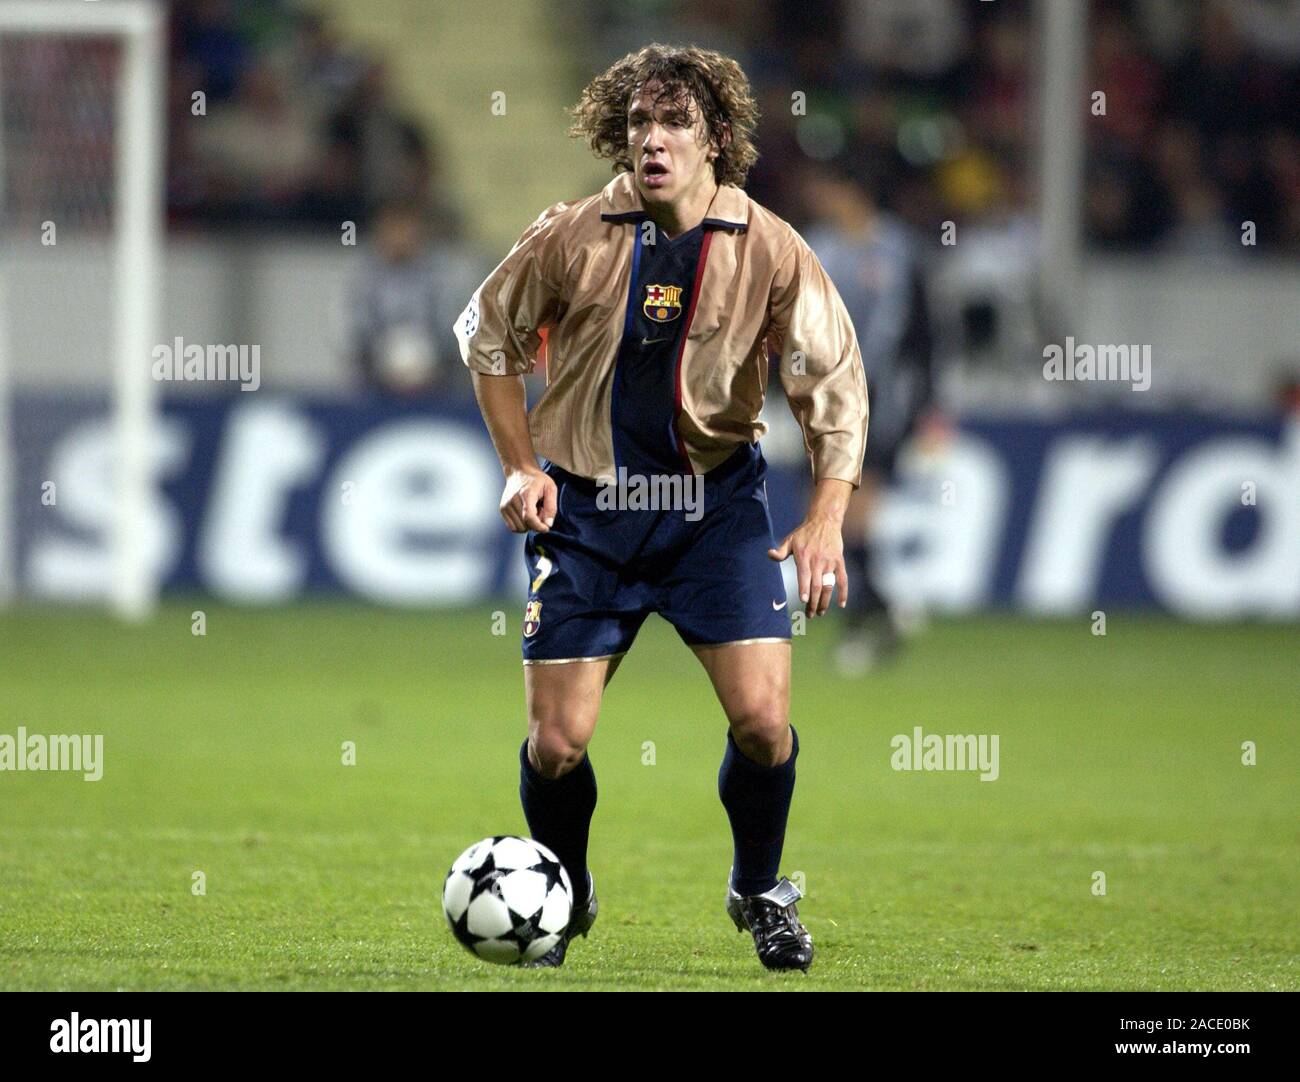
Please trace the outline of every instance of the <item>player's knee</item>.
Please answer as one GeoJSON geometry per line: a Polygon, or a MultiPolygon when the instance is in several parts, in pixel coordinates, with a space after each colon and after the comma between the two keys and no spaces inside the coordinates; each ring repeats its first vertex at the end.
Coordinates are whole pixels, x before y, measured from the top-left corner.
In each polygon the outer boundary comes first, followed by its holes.
{"type": "Polygon", "coordinates": [[[530,736],[530,760],[541,775],[549,779],[557,778],[569,772],[581,762],[586,752],[586,742],[576,738],[561,726],[534,726],[530,736]]]}
{"type": "Polygon", "coordinates": [[[789,727],[787,711],[778,704],[768,702],[748,705],[733,712],[730,721],[733,739],[741,752],[750,760],[764,766],[773,766],[783,762],[789,753],[789,727]]]}

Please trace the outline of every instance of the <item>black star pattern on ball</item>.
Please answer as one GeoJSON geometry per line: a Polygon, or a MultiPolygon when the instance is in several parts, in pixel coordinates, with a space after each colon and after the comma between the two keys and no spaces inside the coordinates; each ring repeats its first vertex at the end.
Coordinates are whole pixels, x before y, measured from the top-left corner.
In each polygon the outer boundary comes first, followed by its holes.
{"type": "Polygon", "coordinates": [[[551,890],[557,884],[563,885],[563,867],[557,860],[553,860],[539,853],[539,861],[529,868],[546,876],[546,886],[545,893],[548,897],[551,890]]]}
{"type": "Polygon", "coordinates": [[[490,894],[498,900],[504,902],[499,881],[507,873],[499,871],[492,871],[488,876],[476,879],[472,887],[469,902],[473,902],[476,898],[485,893],[490,894]]]}
{"type": "Polygon", "coordinates": [[[536,937],[539,930],[536,923],[536,915],[529,917],[524,917],[507,907],[512,926],[512,933],[522,947],[526,946],[536,937]]]}
{"type": "Polygon", "coordinates": [[[511,930],[500,934],[494,937],[497,941],[511,943],[521,955],[531,943],[536,935],[536,930],[530,919],[526,919],[515,912],[507,908],[508,913],[512,926],[511,930]]]}

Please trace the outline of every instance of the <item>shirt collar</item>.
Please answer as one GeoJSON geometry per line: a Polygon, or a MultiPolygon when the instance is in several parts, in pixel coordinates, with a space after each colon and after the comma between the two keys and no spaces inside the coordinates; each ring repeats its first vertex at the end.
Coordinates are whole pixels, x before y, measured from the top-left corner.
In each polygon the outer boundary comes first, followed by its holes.
{"type": "MultiPolygon", "coordinates": [[[[603,221],[619,222],[640,221],[649,218],[636,189],[633,174],[624,170],[607,184],[601,194],[601,217],[603,221]]],[[[748,228],[749,200],[745,192],[735,185],[725,184],[719,186],[702,223],[707,227],[734,229],[743,233],[748,228]]]]}

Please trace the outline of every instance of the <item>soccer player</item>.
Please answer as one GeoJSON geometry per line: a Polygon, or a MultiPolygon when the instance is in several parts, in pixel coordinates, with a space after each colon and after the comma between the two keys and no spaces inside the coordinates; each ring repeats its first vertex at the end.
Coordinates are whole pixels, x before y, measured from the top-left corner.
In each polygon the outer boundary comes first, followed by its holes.
{"type": "Polygon", "coordinates": [[[843,162],[810,170],[804,195],[818,222],[806,231],[806,240],[835,284],[858,331],[871,393],[872,438],[866,454],[862,482],[850,500],[844,530],[846,563],[855,584],[835,662],[842,676],[858,676],[889,660],[899,647],[898,619],[878,584],[870,537],[884,489],[894,482],[900,450],[913,432],[934,433],[933,345],[918,242],[904,222],[876,206],[866,187],[843,162]]]}
{"type": "Polygon", "coordinates": [[[591,929],[598,908],[586,850],[597,790],[588,748],[604,690],[649,612],[669,620],[703,665],[730,725],[718,785],[734,838],[726,907],[738,930],[751,932],[760,961],[770,969],[808,969],[813,945],[795,910],[800,890],[778,875],[800,744],[789,718],[790,626],[780,562],[792,556],[807,617],[826,613],[836,588],[843,607],[848,590],[840,529],[849,496],[860,480],[868,413],[864,370],[850,317],[815,255],[789,225],[747,197],[741,186],[758,155],[752,141],[758,111],[738,63],[709,50],[651,45],[621,59],[584,88],[571,131],[612,162],[616,176],[600,193],[543,211],[472,297],[455,328],[483,415],[505,472],[501,512],[510,529],[524,534],[530,580],[522,643],[529,736],[520,749],[521,801],[532,836],[555,851],[573,879],[575,913],[563,941],[537,965],[561,966],[572,938],[591,929]],[[758,418],[769,373],[769,351],[780,358],[780,379],[805,438],[815,481],[807,517],[778,544],[772,535],[758,418]],[[547,390],[527,412],[522,375],[531,371],[545,330],[547,390]],[[645,501],[646,491],[673,497],[645,501]]]}

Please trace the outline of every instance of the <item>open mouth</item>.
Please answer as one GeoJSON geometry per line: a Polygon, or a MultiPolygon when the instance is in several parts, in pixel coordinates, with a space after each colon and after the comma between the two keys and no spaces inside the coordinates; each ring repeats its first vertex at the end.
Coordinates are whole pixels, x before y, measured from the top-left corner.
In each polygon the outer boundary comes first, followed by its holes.
{"type": "Polygon", "coordinates": [[[651,186],[657,186],[663,183],[668,175],[668,171],[666,166],[659,162],[647,162],[643,164],[642,170],[646,183],[651,186]]]}

